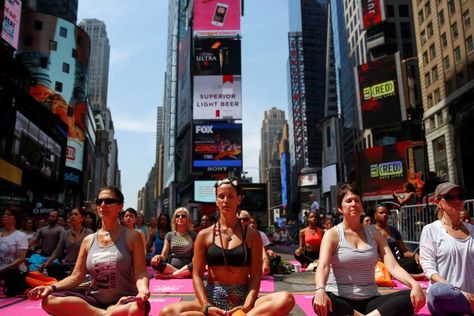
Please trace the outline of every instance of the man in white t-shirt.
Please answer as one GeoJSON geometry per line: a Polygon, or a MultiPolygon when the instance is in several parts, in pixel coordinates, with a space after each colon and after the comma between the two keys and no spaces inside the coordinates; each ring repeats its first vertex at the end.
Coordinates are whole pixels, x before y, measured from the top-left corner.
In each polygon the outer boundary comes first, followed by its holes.
{"type": "Polygon", "coordinates": [[[319,212],[319,208],[320,208],[319,204],[316,200],[316,198],[314,194],[310,194],[309,196],[310,204],[311,202],[310,210],[317,213],[319,212]]]}

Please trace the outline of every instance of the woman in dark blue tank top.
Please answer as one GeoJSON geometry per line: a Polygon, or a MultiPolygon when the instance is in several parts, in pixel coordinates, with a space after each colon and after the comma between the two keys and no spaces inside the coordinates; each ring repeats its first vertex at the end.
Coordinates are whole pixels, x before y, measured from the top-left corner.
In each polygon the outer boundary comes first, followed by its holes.
{"type": "Polygon", "coordinates": [[[160,315],[179,315],[183,313],[192,311],[201,312],[205,315],[211,315],[227,313],[229,315],[238,310],[256,315],[271,316],[287,315],[292,309],[294,305],[294,298],[289,292],[272,293],[258,298],[262,268],[262,242],[259,232],[251,227],[241,224],[237,216],[241,200],[241,187],[236,179],[225,179],[217,181],[215,185],[216,195],[216,202],[219,212],[219,221],[214,225],[200,231],[195,242],[194,255],[193,282],[197,300],[193,302],[183,302],[171,304],[160,311],[160,315]],[[207,285],[205,287],[203,281],[206,263],[208,267],[207,285]]]}

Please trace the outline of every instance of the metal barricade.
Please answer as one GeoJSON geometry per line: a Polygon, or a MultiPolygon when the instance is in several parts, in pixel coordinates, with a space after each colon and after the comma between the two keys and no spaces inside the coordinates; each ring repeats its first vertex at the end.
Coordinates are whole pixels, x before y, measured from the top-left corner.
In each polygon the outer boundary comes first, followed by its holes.
{"type": "Polygon", "coordinates": [[[464,209],[468,210],[472,216],[473,212],[474,214],[474,199],[472,199],[464,201],[464,209]]]}
{"type": "Polygon", "coordinates": [[[437,220],[436,205],[432,204],[419,204],[415,205],[403,206],[399,211],[397,222],[397,226],[400,232],[405,243],[413,250],[414,250],[418,247],[422,230],[424,226],[437,220]]]}

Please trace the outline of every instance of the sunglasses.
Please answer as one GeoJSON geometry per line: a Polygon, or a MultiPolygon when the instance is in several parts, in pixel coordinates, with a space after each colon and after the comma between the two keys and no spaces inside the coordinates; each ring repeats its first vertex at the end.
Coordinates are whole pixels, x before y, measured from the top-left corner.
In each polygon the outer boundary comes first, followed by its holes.
{"type": "Polygon", "coordinates": [[[226,179],[218,180],[215,185],[216,188],[224,184],[230,184],[235,187],[238,187],[239,185],[238,181],[236,180],[231,180],[227,178],[226,179]]]}
{"type": "Polygon", "coordinates": [[[447,201],[452,201],[456,199],[460,201],[464,201],[465,200],[465,196],[464,194],[454,195],[448,194],[444,196],[443,195],[443,199],[447,201]]]}
{"type": "Polygon", "coordinates": [[[95,204],[98,205],[102,205],[102,203],[105,203],[107,205],[116,204],[114,203],[119,203],[121,202],[117,199],[112,198],[108,198],[102,199],[98,198],[95,200],[95,204]]]}
{"type": "Polygon", "coordinates": [[[241,218],[240,221],[243,222],[249,222],[250,220],[250,218],[244,217],[245,218],[241,218]]]}
{"type": "Polygon", "coordinates": [[[177,214],[176,213],[175,218],[187,218],[187,216],[183,214],[177,214]]]}

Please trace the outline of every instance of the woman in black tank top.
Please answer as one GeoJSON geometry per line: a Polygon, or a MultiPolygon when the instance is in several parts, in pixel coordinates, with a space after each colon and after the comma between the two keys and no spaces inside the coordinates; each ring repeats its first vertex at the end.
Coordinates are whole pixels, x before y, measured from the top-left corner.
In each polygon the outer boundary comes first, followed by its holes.
{"type": "Polygon", "coordinates": [[[241,200],[241,188],[239,182],[235,179],[218,180],[215,185],[216,195],[216,204],[219,211],[219,221],[214,225],[200,231],[195,242],[193,278],[194,288],[197,300],[193,302],[183,302],[171,304],[161,310],[160,315],[179,315],[183,313],[192,311],[201,312],[205,315],[229,315],[240,309],[248,315],[287,315],[292,309],[295,303],[292,295],[287,292],[272,293],[258,298],[262,268],[262,244],[259,232],[251,227],[241,224],[237,216],[241,200]],[[203,281],[206,263],[208,267],[208,276],[206,288],[203,281]]]}

